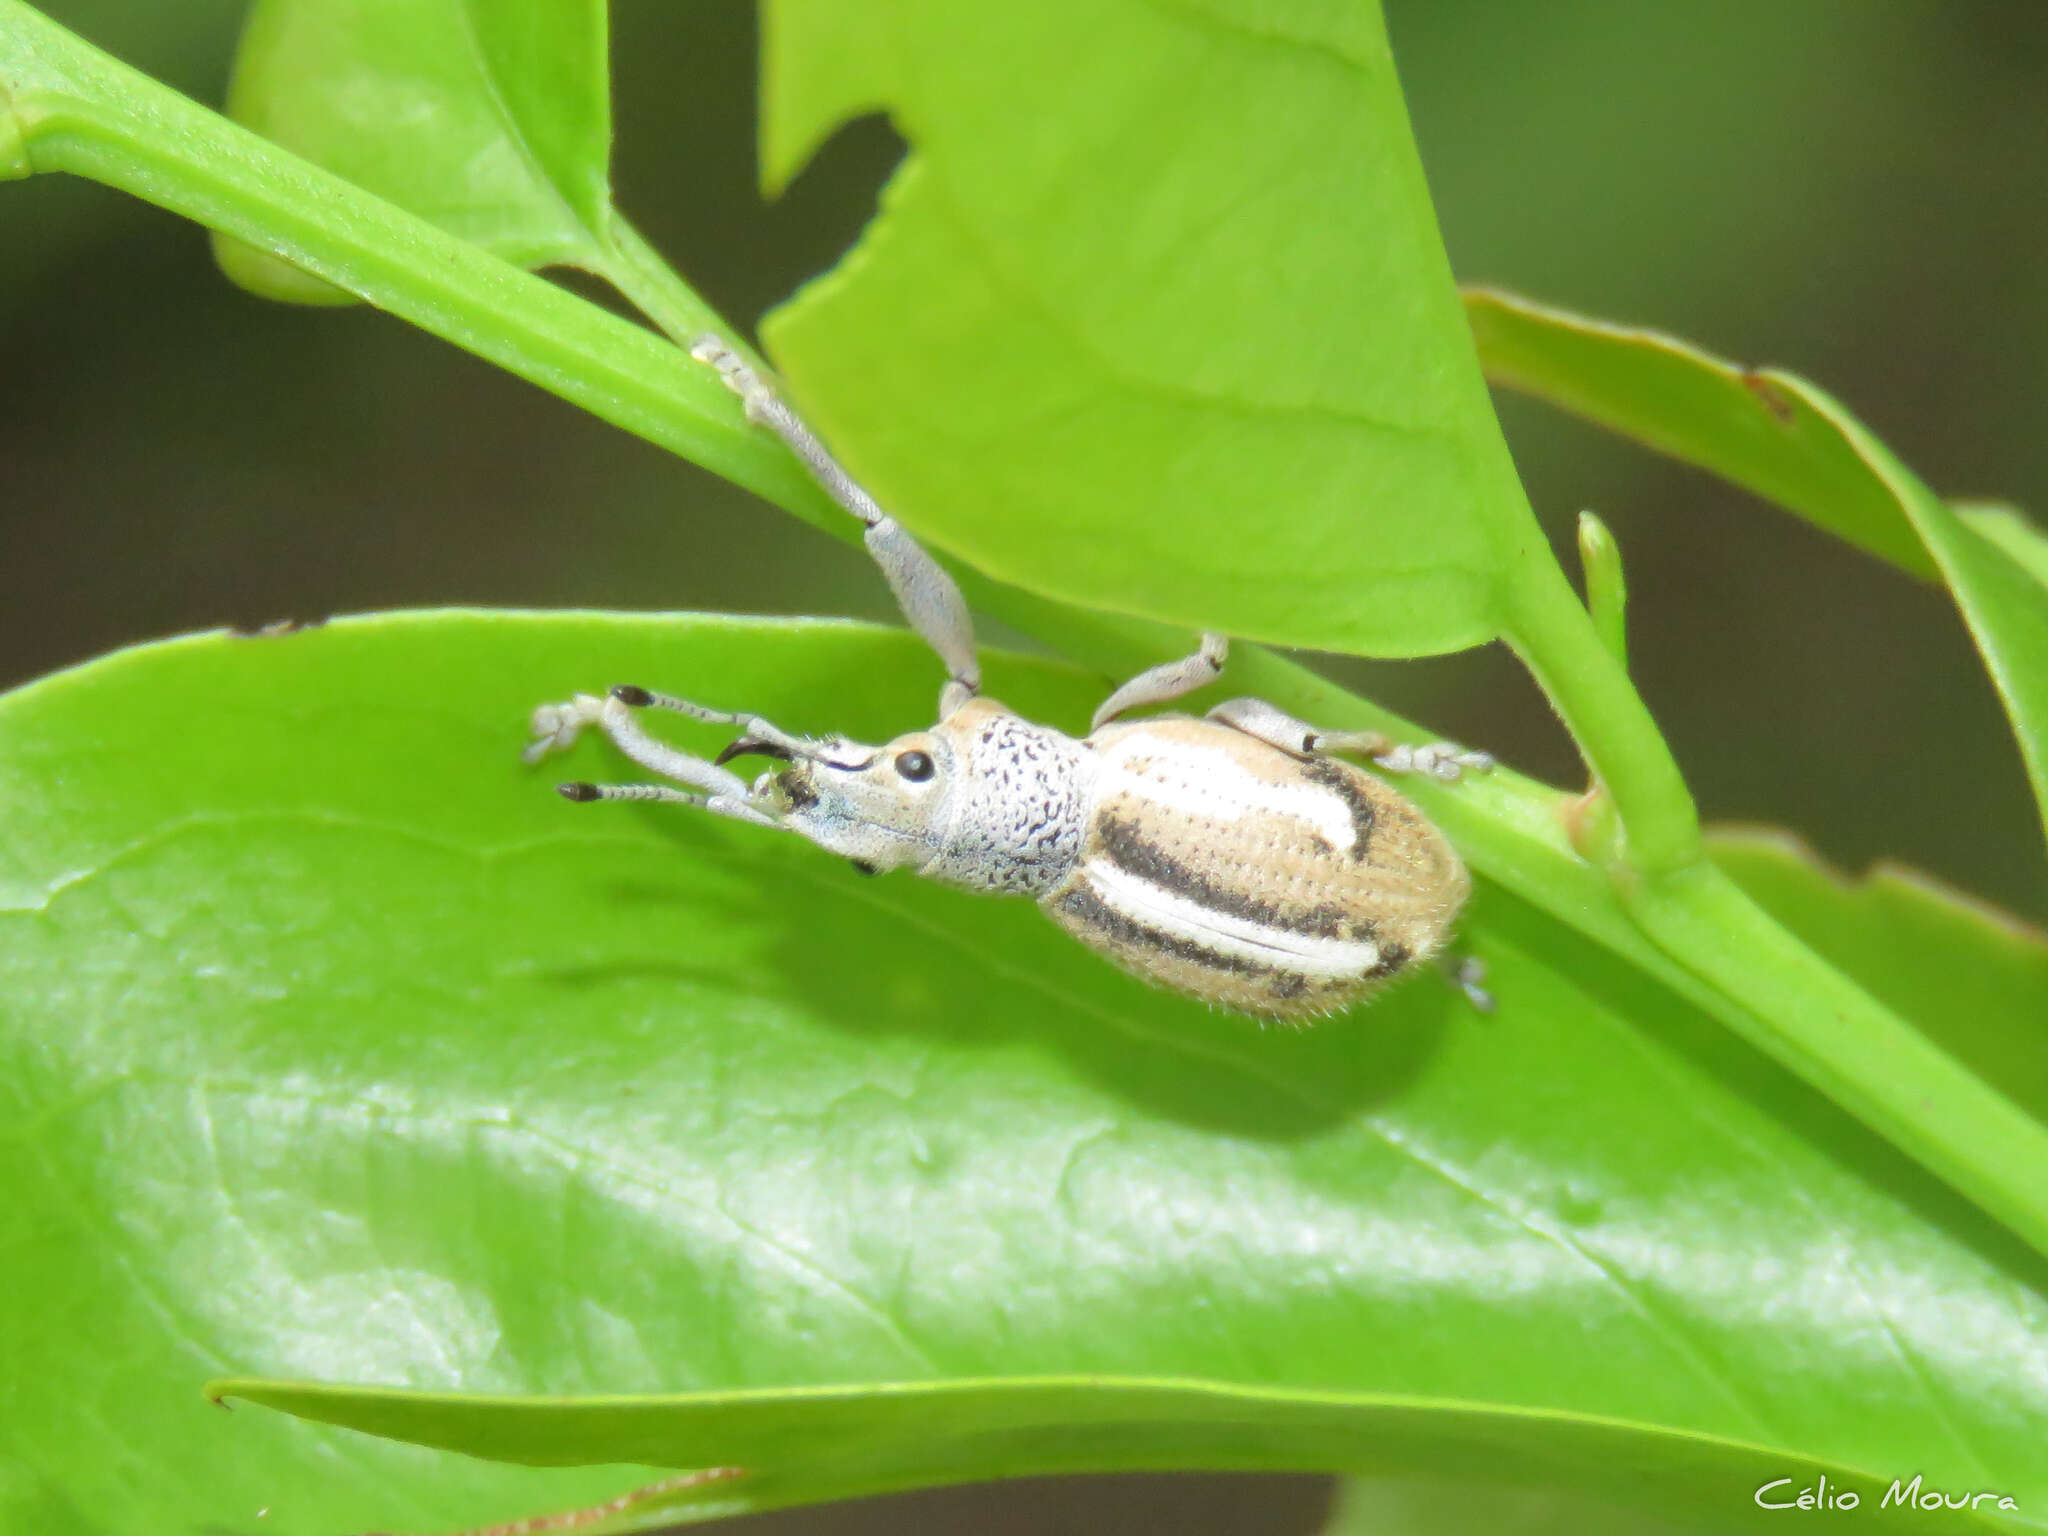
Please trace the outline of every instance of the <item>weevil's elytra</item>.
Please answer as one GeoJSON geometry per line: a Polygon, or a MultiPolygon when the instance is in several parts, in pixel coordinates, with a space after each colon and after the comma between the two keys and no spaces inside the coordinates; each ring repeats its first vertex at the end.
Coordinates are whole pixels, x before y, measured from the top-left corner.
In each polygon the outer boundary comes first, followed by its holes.
{"type": "MultiPolygon", "coordinates": [[[[1199,719],[1177,714],[1118,721],[1128,709],[1169,702],[1216,678],[1228,657],[1226,640],[1206,634],[1197,653],[1140,674],[1110,695],[1085,740],[1028,721],[981,695],[968,611],[951,579],[844,471],[766,382],[719,340],[705,337],[692,354],[717,368],[756,422],[775,430],[867,532],[866,541],[911,624],[948,666],[936,725],[881,746],[793,735],[756,716],[713,710],[635,686],[537,709],[529,760],[567,745],[594,724],[634,761],[679,785],[562,785],[569,799],[667,800],[800,835],[870,873],[901,867],[966,890],[1033,897],[1056,924],[1132,974],[1204,1002],[1269,1019],[1300,1020],[1340,1010],[1440,952],[1470,888],[1466,870],[1442,834],[1390,785],[1330,753],[1367,753],[1384,768],[1453,779],[1492,760],[1451,746],[1398,747],[1371,733],[1324,733],[1257,699],[1233,699],[1199,719]],[[738,727],[740,735],[714,762],[691,756],[648,736],[635,714],[653,708],[738,727]],[[749,784],[722,764],[747,753],[785,761],[749,784]]],[[[1457,977],[1476,1004],[1489,1006],[1470,961],[1457,977]]]]}
{"type": "Polygon", "coordinates": [[[1058,924],[1138,975],[1229,1008],[1268,1017],[1299,1018],[1342,1008],[1440,948],[1468,890],[1468,877],[1447,840],[1402,797],[1362,770],[1333,759],[1303,759],[1217,721],[1167,717],[1109,726],[1088,739],[1098,765],[1080,864],[1045,906],[1058,924]]]}

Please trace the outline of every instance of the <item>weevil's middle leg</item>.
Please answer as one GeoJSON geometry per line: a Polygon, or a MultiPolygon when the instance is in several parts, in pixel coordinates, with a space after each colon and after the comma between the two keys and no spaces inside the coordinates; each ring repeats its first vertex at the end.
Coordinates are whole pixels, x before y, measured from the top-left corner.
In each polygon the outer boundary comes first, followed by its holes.
{"type": "Polygon", "coordinates": [[[1220,674],[1228,658],[1228,638],[1220,634],[1205,632],[1196,653],[1146,670],[1117,688],[1095,712],[1090,729],[1098,729],[1133,708],[1169,702],[1213,681],[1220,674]]]}
{"type": "Polygon", "coordinates": [[[1466,772],[1485,772],[1496,766],[1492,755],[1443,742],[1424,746],[1394,743],[1381,732],[1345,732],[1320,730],[1289,715],[1262,699],[1240,697],[1221,704],[1209,712],[1209,718],[1236,728],[1292,754],[1305,757],[1344,752],[1367,756],[1384,770],[1394,773],[1422,773],[1446,782],[1456,781],[1466,772]]]}
{"type": "Polygon", "coordinates": [[[979,692],[980,674],[971,619],[960,591],[948,573],[859,485],[764,377],[720,337],[705,334],[692,345],[690,356],[715,368],[729,388],[742,399],[749,420],[772,431],[794,452],[829,496],[863,523],[865,546],[881,570],[909,624],[939,656],[950,674],[941,694],[940,712],[942,719],[979,692]]]}

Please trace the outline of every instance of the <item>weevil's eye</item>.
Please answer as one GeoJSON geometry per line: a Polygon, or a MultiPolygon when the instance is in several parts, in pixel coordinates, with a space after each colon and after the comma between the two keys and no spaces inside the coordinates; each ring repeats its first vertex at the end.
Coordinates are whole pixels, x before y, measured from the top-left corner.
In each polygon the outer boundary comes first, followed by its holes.
{"type": "Polygon", "coordinates": [[[935,765],[930,755],[923,751],[913,749],[898,754],[894,760],[894,765],[901,778],[912,781],[924,781],[930,779],[935,771],[935,765]]]}

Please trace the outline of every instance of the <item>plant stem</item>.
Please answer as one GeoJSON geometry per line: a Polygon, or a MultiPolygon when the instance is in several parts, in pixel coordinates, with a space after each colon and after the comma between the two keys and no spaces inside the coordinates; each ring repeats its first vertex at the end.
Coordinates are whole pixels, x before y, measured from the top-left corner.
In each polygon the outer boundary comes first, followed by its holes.
{"type": "Polygon", "coordinates": [[[747,339],[737,334],[677,273],[622,215],[613,213],[607,245],[611,259],[601,274],[636,308],[651,321],[677,346],[687,349],[698,335],[713,331],[732,344],[752,352],[747,339]]]}
{"type": "Polygon", "coordinates": [[[1716,867],[1705,862],[1652,880],[1617,882],[1624,907],[1655,943],[1770,1024],[1737,1032],[2016,1232],[2039,1252],[2048,1255],[2048,1129],[1824,962],[1780,926],[1716,867]]]}
{"type": "MultiPolygon", "coordinates": [[[[69,172],[107,183],[266,250],[823,526],[837,520],[827,501],[779,444],[746,426],[740,407],[712,374],[654,335],[322,171],[101,53],[17,0],[0,0],[0,107],[0,164],[23,162],[31,170],[69,172]]],[[[659,297],[664,320],[701,329],[717,323],[711,309],[674,279],[659,297]]]]}
{"type": "Polygon", "coordinates": [[[1535,552],[1517,566],[1508,594],[1505,636],[1539,683],[1585,755],[1597,780],[1610,794],[1623,829],[1622,858],[1630,870],[1652,877],[1696,865],[1704,859],[1696,808],[1668,748],[1620,661],[1604,642],[1548,549],[1535,552]]]}
{"type": "Polygon", "coordinates": [[[1693,801],[1624,668],[1552,560],[1526,561],[1511,606],[1511,638],[1583,748],[1619,814],[1623,844],[1607,871],[1624,910],[1658,948],[1740,1007],[1720,1014],[1738,1033],[2048,1255],[2048,1127],[2042,1126],[1786,932],[1706,860],[1693,801]]]}

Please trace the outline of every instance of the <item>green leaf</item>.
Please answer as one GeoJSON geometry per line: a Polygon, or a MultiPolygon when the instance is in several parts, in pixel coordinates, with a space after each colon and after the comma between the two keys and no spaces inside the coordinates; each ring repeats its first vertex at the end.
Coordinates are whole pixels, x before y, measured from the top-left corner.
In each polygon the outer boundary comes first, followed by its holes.
{"type": "MultiPolygon", "coordinates": [[[[1424,784],[1417,798],[1486,836],[1466,839],[1475,863],[1673,986],[2048,1251],[2048,1201],[2035,1170],[2048,1163],[2048,1133],[1808,952],[1704,864],[1690,799],[1640,700],[1538,540],[1519,544],[1508,631],[1577,737],[1619,823],[1618,866],[1607,872],[1580,861],[1562,837],[1560,797],[1504,775],[1446,801],[1424,784]],[[1648,933],[1670,958],[1646,954],[1648,933]]],[[[743,427],[736,406],[705,373],[641,330],[547,285],[241,130],[110,60],[15,0],[0,0],[0,71],[33,168],[91,175],[287,253],[294,262],[390,309],[845,533],[851,530],[780,451],[743,427]]],[[[1136,621],[1107,621],[980,581],[969,586],[994,609],[1121,673],[1172,654],[1187,641],[1136,621]]],[[[1413,733],[1369,706],[1256,653],[1241,653],[1235,680],[1310,719],[1413,733]]],[[[705,307],[620,228],[640,305],[674,336],[707,323],[705,307]]]]}
{"type": "MultiPolygon", "coordinates": [[[[1014,1460],[1031,1470],[1077,1472],[1184,1466],[1199,1445],[1207,1469],[1343,1468],[1410,1479],[1423,1470],[1464,1493],[1572,1468],[1572,1499],[1668,1516],[1714,1512],[1712,1529],[1768,1529],[1774,1516],[1756,1507],[1754,1491],[1774,1484],[1772,1499],[1806,1484],[1853,1490],[1881,1527],[1914,1529],[1930,1518],[1923,1510],[1882,1507],[1889,1480],[1863,1478],[1779,1452],[1694,1436],[1674,1436],[1567,1414],[1494,1412],[1467,1406],[1235,1388],[1195,1382],[1045,1378],[574,1404],[376,1392],[275,1383],[220,1384],[308,1418],[449,1449],[551,1464],[628,1453],[647,1460],[696,1460],[712,1449],[767,1470],[730,1469],[631,1501],[631,1515],[577,1530],[636,1531],[790,1503],[793,1491],[777,1468],[803,1464],[812,1479],[829,1468],[842,1497],[961,1482],[1014,1460]]],[[[1960,1530],[2016,1529],[1996,1519],[1996,1491],[1990,1514],[1938,1523],[1960,1530]]],[[[1447,1529],[1441,1509],[1430,1533],[1447,1529]]]]}
{"type": "Polygon", "coordinates": [[[20,179],[32,174],[33,170],[27,151],[26,139],[20,120],[16,117],[4,82],[0,82],[0,180],[20,179]]]}
{"type": "Polygon", "coordinates": [[[1956,503],[1954,509],[1958,517],[1983,537],[2003,550],[2044,586],[2048,588],[2048,534],[2035,525],[2018,509],[2004,504],[1956,503]]]}
{"type": "Polygon", "coordinates": [[[1468,293],[1466,307],[1488,376],[1719,474],[1917,575],[1938,575],[1947,584],[2003,699],[2048,828],[2048,594],[2037,532],[2015,525],[2016,513],[1977,513],[1973,522],[1957,516],[1831,396],[1791,373],[1739,367],[1666,335],[1592,320],[1489,290],[1468,293]]]}
{"type": "Polygon", "coordinates": [[[1833,427],[1782,394],[1771,371],[1743,368],[1663,333],[1583,317],[1497,290],[1474,288],[1465,293],[1466,312],[1488,378],[1715,472],[1916,575],[1933,578],[1936,570],[1905,511],[1833,427]]]}
{"type": "MultiPolygon", "coordinates": [[[[602,272],[612,242],[608,170],[611,128],[604,0],[258,0],[244,32],[229,98],[229,115],[269,139],[523,268],[567,264],[602,272]]],[[[349,296],[258,249],[223,238],[216,249],[228,274],[259,293],[286,300],[345,301],[349,296]]]]}
{"type": "MultiPolygon", "coordinates": [[[[1066,939],[1029,907],[856,872],[795,840],[658,806],[567,807],[515,759],[528,707],[580,687],[634,679],[873,740],[928,720],[934,663],[903,633],[811,622],[454,613],[379,617],[272,640],[206,636],[125,653],[0,698],[0,1104],[0,1288],[0,1529],[51,1508],[108,1531],[247,1522],[260,1505],[275,1532],[452,1525],[593,1501],[652,1474],[517,1475],[203,1403],[207,1377],[315,1378],[470,1395],[697,1394],[693,1402],[432,1403],[433,1438],[494,1456],[748,1466],[747,1479],[704,1486],[707,1512],[797,1502],[898,1483],[1094,1465],[1334,1465],[1380,1474],[1451,1475],[1518,1445],[1522,1477],[1740,1512],[1757,1468],[2004,1490],[2039,1505],[2048,1318],[2041,1263],[1890,1148],[1732,1038],[1657,969],[1596,946],[1500,885],[1482,880],[1467,931],[1502,1001],[1485,1019],[1427,980],[1314,1031],[1268,1031],[1144,989],[1066,939]]],[[[1027,713],[1076,730],[1101,692],[1094,678],[995,657],[992,688],[1027,713]]],[[[401,1429],[405,1402],[333,1390],[292,1401],[372,1428],[401,1429]]],[[[561,761],[564,776],[620,777],[618,758],[594,744],[561,761]]]]}
{"type": "Polygon", "coordinates": [[[1900,865],[1882,864],[1853,882],[1822,864],[1809,849],[1782,833],[1722,830],[1711,839],[1712,858],[1754,899],[1800,939],[2042,1122],[2048,1124],[2048,935],[1900,865]]]}
{"type": "Polygon", "coordinates": [[[884,107],[914,147],[861,243],[841,266],[771,317],[763,332],[809,414],[904,522],[993,577],[1085,605],[1319,649],[1408,656],[1487,641],[1507,619],[1503,583],[1520,560],[1550,557],[1532,522],[1471,355],[1376,4],[1051,0],[1026,6],[963,7],[938,0],[773,0],[765,13],[764,172],[779,187],[851,115],[884,107]]]}

